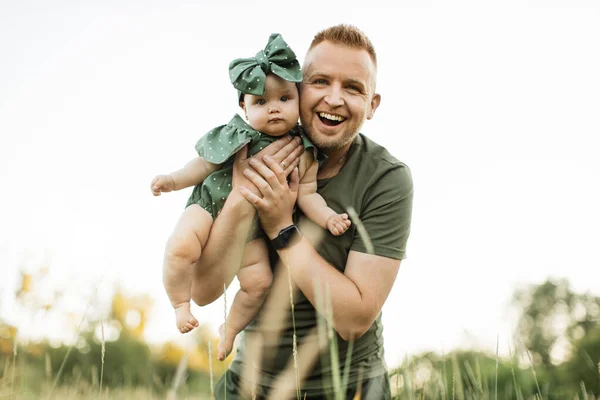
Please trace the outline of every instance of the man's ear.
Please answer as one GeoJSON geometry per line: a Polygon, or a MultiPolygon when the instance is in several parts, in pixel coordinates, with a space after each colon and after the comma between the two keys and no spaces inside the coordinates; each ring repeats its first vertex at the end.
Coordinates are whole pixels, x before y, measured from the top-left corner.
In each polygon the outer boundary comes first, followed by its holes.
{"type": "Polygon", "coordinates": [[[375,93],[372,98],[370,103],[370,107],[367,113],[367,118],[368,120],[372,119],[376,110],[380,104],[381,100],[381,95],[376,93],[375,93]]]}

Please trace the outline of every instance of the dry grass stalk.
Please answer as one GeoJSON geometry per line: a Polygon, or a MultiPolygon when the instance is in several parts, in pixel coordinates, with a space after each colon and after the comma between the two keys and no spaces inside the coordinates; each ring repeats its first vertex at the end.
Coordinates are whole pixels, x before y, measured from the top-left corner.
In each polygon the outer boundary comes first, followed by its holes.
{"type": "Polygon", "coordinates": [[[77,327],[72,341],[62,362],[55,379],[52,387],[48,395],[49,398],[51,398],[52,394],[56,387],[61,375],[67,360],[73,348],[80,333],[81,327],[92,305],[96,299],[98,289],[103,279],[103,276],[101,276],[88,303],[85,311],[77,327]]]}
{"type": "Polygon", "coordinates": [[[260,378],[261,365],[263,345],[262,340],[262,334],[254,332],[246,334],[246,361],[243,365],[241,384],[241,393],[244,398],[256,399],[256,386],[260,378]]]}
{"type": "MultiPolygon", "coordinates": [[[[223,342],[226,343],[227,325],[227,300],[226,291],[227,287],[225,282],[223,286],[224,306],[224,314],[223,335],[223,342]]],[[[227,379],[225,379],[224,382],[225,396],[225,400],[226,400],[227,396],[227,379]]]]}
{"type": "Polygon", "coordinates": [[[208,357],[209,365],[210,385],[210,400],[214,400],[215,397],[214,392],[214,379],[212,363],[212,344],[211,340],[208,340],[208,357]]]}
{"type": "MultiPolygon", "coordinates": [[[[266,300],[263,309],[259,331],[263,335],[262,344],[267,347],[271,348],[277,345],[281,333],[284,327],[290,304],[286,299],[291,296],[290,292],[287,269],[282,267],[279,263],[274,272],[274,276],[273,283],[269,291],[269,295],[266,300]]],[[[271,363],[273,354],[268,353],[264,355],[264,361],[267,365],[271,363]]]]}
{"type": "Polygon", "coordinates": [[[187,353],[184,353],[178,365],[173,381],[172,387],[169,392],[167,398],[169,400],[175,400],[177,392],[179,388],[184,380],[184,377],[187,370],[187,353]]]}
{"type": "Polygon", "coordinates": [[[291,398],[296,390],[295,379],[296,373],[302,383],[315,361],[324,347],[320,342],[318,335],[317,329],[315,326],[305,338],[298,350],[298,354],[297,371],[295,371],[293,360],[290,360],[284,371],[279,375],[274,382],[273,387],[268,398],[272,400],[279,400],[291,398]]]}

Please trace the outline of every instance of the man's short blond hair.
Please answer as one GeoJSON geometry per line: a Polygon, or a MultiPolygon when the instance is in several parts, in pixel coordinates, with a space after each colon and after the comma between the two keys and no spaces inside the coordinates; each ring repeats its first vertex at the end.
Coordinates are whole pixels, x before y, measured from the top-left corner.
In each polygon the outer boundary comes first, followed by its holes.
{"type": "Polygon", "coordinates": [[[355,26],[343,24],[339,24],[325,29],[317,33],[313,39],[309,48],[309,51],[322,42],[327,41],[336,44],[344,45],[351,48],[366,50],[377,68],[377,59],[375,50],[369,38],[360,30],[355,26]]]}

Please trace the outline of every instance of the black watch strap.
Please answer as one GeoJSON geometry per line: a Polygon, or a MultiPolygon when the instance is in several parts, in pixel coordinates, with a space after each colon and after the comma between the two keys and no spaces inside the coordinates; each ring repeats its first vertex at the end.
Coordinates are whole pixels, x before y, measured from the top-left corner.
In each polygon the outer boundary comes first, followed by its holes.
{"type": "Polygon", "coordinates": [[[277,250],[285,248],[292,244],[296,243],[301,237],[300,233],[298,229],[295,225],[290,225],[279,232],[278,236],[271,240],[271,243],[275,250],[277,250]]]}

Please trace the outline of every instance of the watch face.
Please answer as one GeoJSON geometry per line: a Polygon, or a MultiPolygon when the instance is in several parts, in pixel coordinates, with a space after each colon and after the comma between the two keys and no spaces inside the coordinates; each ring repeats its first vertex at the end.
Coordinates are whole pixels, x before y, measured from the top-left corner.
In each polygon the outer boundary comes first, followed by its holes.
{"type": "Polygon", "coordinates": [[[288,227],[281,230],[279,234],[276,238],[272,240],[273,245],[276,249],[280,249],[285,247],[293,240],[295,235],[299,236],[299,232],[295,224],[288,227]]]}
{"type": "Polygon", "coordinates": [[[284,246],[288,244],[292,236],[296,231],[295,227],[290,227],[281,232],[281,239],[283,243],[284,246]]]}

